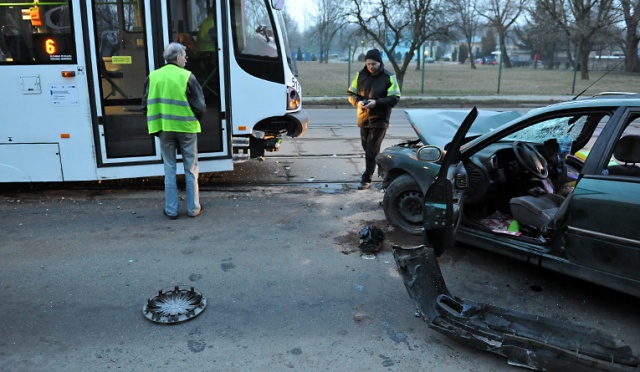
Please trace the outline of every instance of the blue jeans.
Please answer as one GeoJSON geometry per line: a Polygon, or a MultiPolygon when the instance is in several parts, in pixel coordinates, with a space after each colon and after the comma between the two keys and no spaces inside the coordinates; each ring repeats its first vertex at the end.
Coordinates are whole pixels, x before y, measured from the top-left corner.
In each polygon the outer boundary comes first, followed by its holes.
{"type": "Polygon", "coordinates": [[[176,165],[177,149],[179,148],[182,154],[186,185],[186,197],[187,211],[190,216],[198,214],[200,211],[198,180],[199,172],[197,150],[197,133],[186,133],[161,131],[159,136],[161,144],[161,151],[164,164],[165,202],[165,211],[167,215],[174,216],[178,215],[179,201],[176,177],[176,165]]]}

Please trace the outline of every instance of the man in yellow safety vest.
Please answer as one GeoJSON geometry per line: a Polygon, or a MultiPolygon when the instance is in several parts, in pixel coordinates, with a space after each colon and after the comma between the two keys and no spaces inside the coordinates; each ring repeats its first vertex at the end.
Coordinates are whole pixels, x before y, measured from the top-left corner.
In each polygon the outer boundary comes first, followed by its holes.
{"type": "Polygon", "coordinates": [[[201,132],[200,122],[203,118],[206,108],[202,88],[192,73],[184,68],[187,62],[186,47],[181,44],[173,42],[164,49],[163,56],[167,63],[165,66],[150,73],[145,83],[145,91],[142,101],[142,108],[147,117],[148,132],[159,137],[161,145],[162,158],[164,163],[165,203],[164,214],[171,219],[178,219],[178,212],[179,200],[176,179],[176,165],[177,149],[179,148],[182,155],[186,184],[186,203],[188,215],[192,217],[198,216],[203,210],[199,202],[198,176],[199,176],[197,144],[197,133],[201,132]]]}

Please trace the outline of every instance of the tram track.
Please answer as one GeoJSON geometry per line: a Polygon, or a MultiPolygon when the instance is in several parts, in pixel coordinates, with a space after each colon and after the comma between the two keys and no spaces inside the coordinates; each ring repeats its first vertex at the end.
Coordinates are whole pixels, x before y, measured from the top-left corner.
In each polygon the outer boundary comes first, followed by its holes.
{"type": "MultiPolygon", "coordinates": [[[[0,197],[14,198],[19,195],[40,193],[52,191],[85,191],[94,193],[98,196],[102,192],[129,190],[134,191],[164,191],[162,176],[156,179],[136,179],[132,182],[123,183],[122,180],[112,181],[89,181],[58,183],[18,184],[6,184],[0,186],[0,197]]],[[[357,178],[350,181],[338,180],[271,182],[254,182],[250,184],[237,182],[229,182],[221,184],[215,183],[200,182],[199,188],[200,192],[251,192],[258,188],[309,188],[334,193],[338,190],[356,189],[358,182],[357,178]]],[[[184,190],[179,183],[179,190],[184,190]]]]}
{"type": "MultiPolygon", "coordinates": [[[[237,163],[233,171],[201,173],[199,179],[200,190],[204,192],[227,191],[233,190],[244,191],[260,187],[303,187],[337,189],[354,187],[360,179],[355,175],[351,176],[342,174],[329,178],[303,177],[295,174],[300,162],[321,162],[329,160],[336,160],[354,169],[358,167],[360,161],[355,161],[364,158],[362,153],[341,153],[339,154],[308,154],[298,155],[294,154],[270,155],[259,160],[253,159],[247,162],[237,163]],[[242,173],[252,173],[250,181],[242,173]],[[274,169],[277,169],[277,175],[278,179],[274,180],[274,169]]],[[[53,191],[79,191],[84,190],[93,192],[123,190],[155,190],[160,191],[164,189],[164,181],[162,176],[129,179],[63,182],[19,183],[6,183],[0,184],[0,194],[7,195],[53,191]]],[[[183,175],[178,175],[178,189],[183,188],[183,175]]]]}

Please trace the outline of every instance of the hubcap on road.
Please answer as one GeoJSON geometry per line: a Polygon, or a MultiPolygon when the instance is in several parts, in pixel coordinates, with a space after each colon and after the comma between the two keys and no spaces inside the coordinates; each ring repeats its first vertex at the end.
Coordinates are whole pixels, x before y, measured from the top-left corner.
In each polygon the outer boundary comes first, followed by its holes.
{"type": "Polygon", "coordinates": [[[160,290],[156,296],[149,298],[143,309],[144,316],[149,320],[158,323],[163,323],[168,324],[181,322],[192,319],[204,311],[207,303],[206,299],[192,287],[186,288],[176,286],[170,290],[160,290]]]}

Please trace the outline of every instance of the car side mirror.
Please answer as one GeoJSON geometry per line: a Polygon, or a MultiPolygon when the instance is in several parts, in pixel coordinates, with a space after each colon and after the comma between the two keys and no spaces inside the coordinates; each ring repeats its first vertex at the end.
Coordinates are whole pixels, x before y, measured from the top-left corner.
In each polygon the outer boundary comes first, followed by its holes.
{"type": "Polygon", "coordinates": [[[442,160],[444,153],[439,147],[433,146],[423,146],[417,150],[417,154],[416,155],[418,159],[422,161],[435,162],[442,160]]]}

